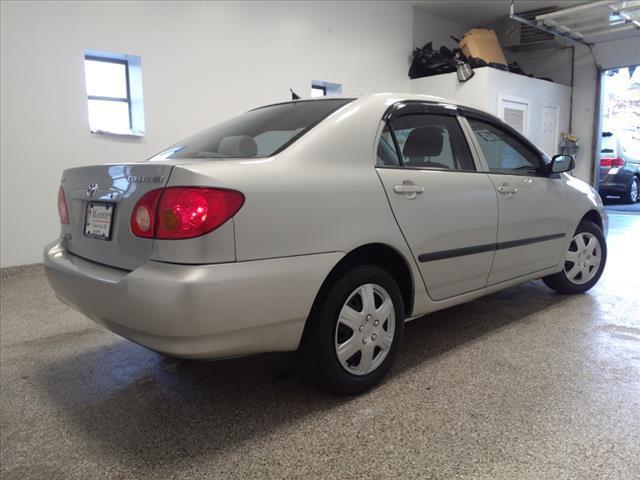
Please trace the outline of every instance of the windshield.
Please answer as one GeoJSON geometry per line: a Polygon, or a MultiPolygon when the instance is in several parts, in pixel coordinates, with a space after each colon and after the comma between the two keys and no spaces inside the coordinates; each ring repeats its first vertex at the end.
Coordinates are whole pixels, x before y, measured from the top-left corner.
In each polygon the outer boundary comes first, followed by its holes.
{"type": "Polygon", "coordinates": [[[259,158],[271,156],[287,147],[307,131],[339,108],[352,101],[352,99],[328,99],[326,100],[300,101],[273,105],[252,110],[230,120],[201,132],[169,148],[149,159],[151,161],[171,159],[214,159],[237,158],[259,158]]]}

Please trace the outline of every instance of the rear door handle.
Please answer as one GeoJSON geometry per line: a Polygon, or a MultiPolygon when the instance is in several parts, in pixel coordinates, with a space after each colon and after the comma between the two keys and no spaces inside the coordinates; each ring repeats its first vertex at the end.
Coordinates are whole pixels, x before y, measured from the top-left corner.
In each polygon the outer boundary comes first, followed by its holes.
{"type": "Polygon", "coordinates": [[[514,187],[505,186],[501,186],[497,188],[498,192],[505,195],[511,195],[517,193],[518,189],[514,187]]]}
{"type": "Polygon", "coordinates": [[[393,187],[394,192],[398,194],[404,194],[408,199],[412,199],[416,198],[418,194],[422,194],[424,191],[424,187],[412,184],[413,183],[404,183],[401,185],[397,185],[393,187]]]}

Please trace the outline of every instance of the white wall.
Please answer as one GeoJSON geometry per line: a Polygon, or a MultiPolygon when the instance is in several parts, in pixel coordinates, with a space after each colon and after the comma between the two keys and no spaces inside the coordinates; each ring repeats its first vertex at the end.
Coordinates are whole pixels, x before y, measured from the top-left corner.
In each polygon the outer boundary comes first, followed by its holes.
{"type": "Polygon", "coordinates": [[[413,45],[411,4],[403,2],[218,2],[1,2],[1,263],[3,267],[40,261],[42,247],[59,233],[56,196],[63,168],[94,163],[141,160],[188,135],[254,106],[289,99],[288,87],[307,98],[312,78],[344,84],[342,92],[409,91],[408,58],[413,45]],[[142,139],[117,138],[89,133],[82,53],[87,48],[142,56],[146,126],[147,136],[142,139]]]}
{"type": "Polygon", "coordinates": [[[419,78],[411,80],[411,93],[431,95],[453,100],[462,104],[479,109],[486,110],[488,106],[487,96],[488,88],[487,81],[488,79],[487,68],[475,69],[475,75],[466,82],[458,82],[456,72],[448,73],[419,78]]]}
{"type": "Polygon", "coordinates": [[[451,49],[456,47],[456,43],[449,37],[452,35],[460,39],[465,32],[471,28],[467,23],[460,23],[434,16],[418,8],[414,8],[413,19],[413,45],[416,47],[421,47],[428,42],[433,41],[433,48],[437,50],[443,45],[451,49]]]}

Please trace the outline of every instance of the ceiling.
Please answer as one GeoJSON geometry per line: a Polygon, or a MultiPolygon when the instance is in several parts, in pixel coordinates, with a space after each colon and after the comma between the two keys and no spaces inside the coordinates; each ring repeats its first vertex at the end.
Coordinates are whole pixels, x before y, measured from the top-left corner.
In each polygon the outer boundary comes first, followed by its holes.
{"type": "MultiPolygon", "coordinates": [[[[432,1],[413,1],[415,8],[436,16],[470,26],[487,26],[497,22],[508,16],[511,2],[510,0],[436,0],[432,1]]],[[[557,0],[553,1],[541,0],[515,0],[515,13],[547,7],[565,8],[587,2],[581,1],[571,1],[557,0]]]]}
{"type": "MultiPolygon", "coordinates": [[[[435,16],[462,24],[468,27],[487,27],[494,26],[509,16],[511,0],[424,0],[412,2],[415,8],[435,16]]],[[[611,3],[620,7],[626,5],[635,5],[633,16],[638,26],[638,1],[613,0],[609,1],[587,2],[583,0],[515,0],[514,5],[516,14],[538,9],[552,7],[563,9],[585,4],[592,4],[589,10],[582,9],[578,12],[572,12],[556,20],[560,23],[572,24],[572,30],[581,31],[581,27],[574,25],[580,22],[580,18],[585,17],[585,23],[590,16],[593,20],[593,12],[600,10],[603,18],[601,23],[609,23],[609,10],[607,5],[596,5],[611,3]]],[[[630,25],[621,31],[613,31],[598,35],[593,39],[588,32],[595,30],[592,28],[584,31],[585,40],[596,43],[625,38],[640,37],[640,28],[634,28],[630,25]]]]}

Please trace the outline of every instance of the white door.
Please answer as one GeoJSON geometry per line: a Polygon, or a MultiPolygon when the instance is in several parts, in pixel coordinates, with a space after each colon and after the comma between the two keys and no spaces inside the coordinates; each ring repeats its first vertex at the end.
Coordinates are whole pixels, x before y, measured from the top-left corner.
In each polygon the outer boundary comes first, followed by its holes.
{"type": "Polygon", "coordinates": [[[495,284],[555,266],[563,253],[567,233],[569,213],[565,187],[559,175],[547,176],[544,162],[540,153],[523,139],[517,138],[504,129],[487,121],[471,118],[469,122],[489,171],[489,176],[498,194],[499,223],[495,257],[488,284],[495,284]]]}
{"type": "Polygon", "coordinates": [[[498,218],[497,195],[492,183],[486,173],[477,172],[470,150],[457,119],[452,115],[424,114],[410,114],[391,119],[390,123],[395,133],[402,162],[398,161],[395,144],[388,129],[383,133],[378,150],[378,172],[395,216],[418,265],[430,297],[439,300],[481,288],[486,285],[493,260],[498,218]]]}
{"type": "Polygon", "coordinates": [[[529,100],[517,97],[513,97],[504,95],[500,95],[499,100],[499,109],[498,107],[499,116],[503,121],[521,134],[525,136],[529,135],[529,124],[528,120],[529,112],[529,100]]]}
{"type": "Polygon", "coordinates": [[[559,107],[556,105],[542,105],[542,127],[541,149],[550,157],[552,157],[559,152],[559,107]]]}

